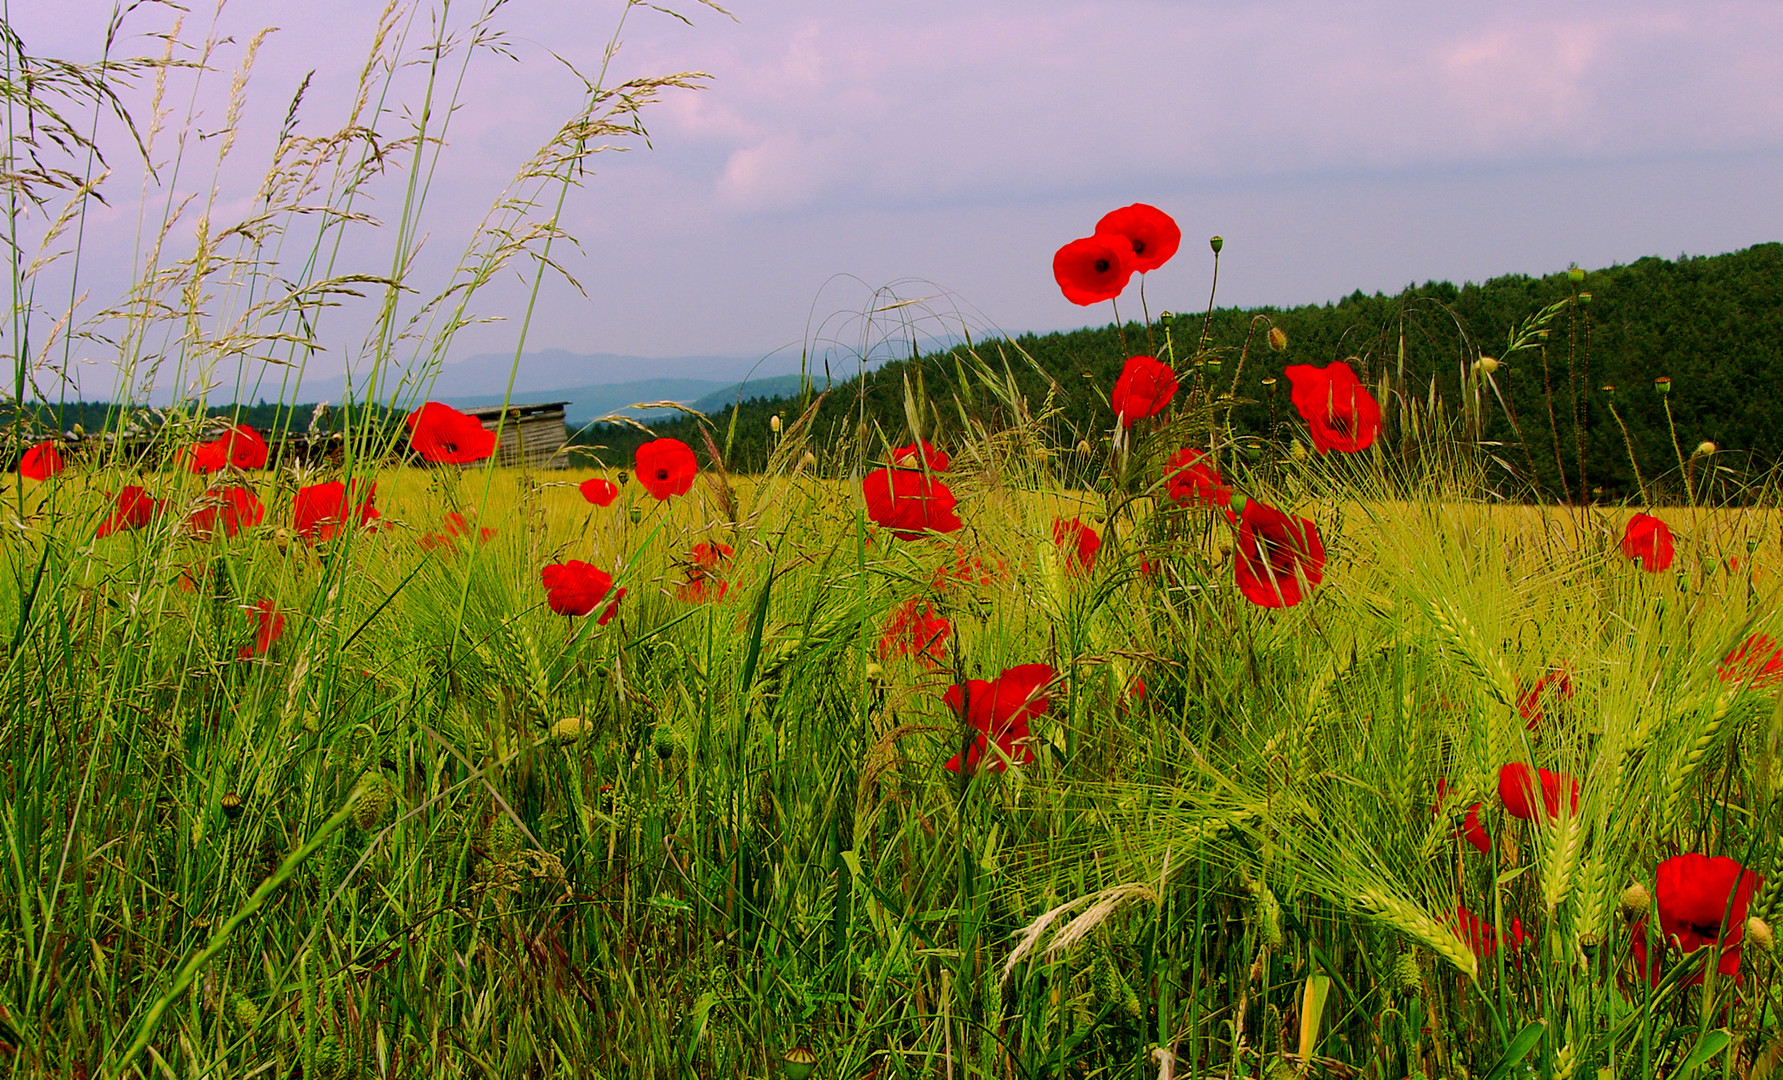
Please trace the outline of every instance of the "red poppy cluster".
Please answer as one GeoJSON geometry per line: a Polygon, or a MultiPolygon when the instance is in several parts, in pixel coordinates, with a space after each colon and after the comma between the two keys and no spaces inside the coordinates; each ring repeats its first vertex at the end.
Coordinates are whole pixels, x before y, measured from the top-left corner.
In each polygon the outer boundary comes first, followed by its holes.
{"type": "Polygon", "coordinates": [[[1636,562],[1644,571],[1661,573],[1672,565],[1675,553],[1673,538],[1668,526],[1659,518],[1643,513],[1636,513],[1626,524],[1620,548],[1625,557],[1636,562]]]}
{"type": "Polygon", "coordinates": [[[1206,457],[1200,450],[1190,447],[1184,447],[1173,454],[1167,463],[1167,495],[1178,506],[1221,509],[1226,511],[1229,519],[1236,519],[1229,509],[1233,490],[1224,483],[1220,472],[1202,458],[1206,457]]]}
{"type": "Polygon", "coordinates": [[[363,498],[354,506],[348,485],[339,480],[302,487],[295,494],[293,504],[293,527],[298,536],[313,542],[326,542],[335,538],[342,529],[367,525],[381,517],[374,504],[376,485],[369,485],[363,498]]]}
{"type": "Polygon", "coordinates": [[[1159,414],[1166,410],[1179,387],[1173,368],[1151,356],[1133,356],[1128,359],[1110,394],[1111,406],[1123,427],[1131,428],[1136,421],[1159,414]]]}
{"type": "Polygon", "coordinates": [[[251,427],[244,425],[234,425],[215,440],[191,446],[187,467],[192,473],[204,475],[227,467],[243,470],[262,469],[269,458],[269,448],[261,436],[251,427]]]}
{"type": "MultiPolygon", "coordinates": [[[[1499,935],[1492,925],[1463,906],[1456,906],[1456,927],[1460,935],[1481,962],[1489,961],[1495,953],[1499,944],[1499,935]]],[[[1513,918],[1509,931],[1504,936],[1504,945],[1514,953],[1519,953],[1523,945],[1534,936],[1525,932],[1520,918],[1513,918]]]]}
{"type": "Polygon", "coordinates": [[[1103,540],[1095,530],[1077,518],[1066,519],[1055,518],[1052,524],[1053,541],[1060,551],[1067,569],[1073,573],[1086,574],[1092,571],[1103,540]]]}
{"type": "Polygon", "coordinates": [[[1248,499],[1238,520],[1238,540],[1235,564],[1235,581],[1241,593],[1255,605],[1271,608],[1295,606],[1303,598],[1304,590],[1322,581],[1326,553],[1315,525],[1308,519],[1292,517],[1255,499],[1248,499]]]}
{"type": "Polygon", "coordinates": [[[1067,301],[1084,306],[1115,298],[1123,291],[1134,273],[1146,273],[1163,265],[1178,251],[1182,231],[1168,214],[1149,205],[1138,203],[1109,212],[1097,223],[1093,236],[1072,241],[1058,250],[1053,259],[1054,277],[1067,301]]]}
{"type": "MultiPolygon", "coordinates": [[[[572,559],[560,564],[547,565],[541,569],[541,581],[547,593],[547,605],[556,613],[568,616],[585,616],[594,612],[613,589],[613,577],[587,562],[572,559]]],[[[614,594],[597,621],[597,625],[606,625],[613,617],[626,590],[622,587],[614,594]]]]}
{"type": "Polygon", "coordinates": [[[460,511],[449,511],[442,516],[442,532],[428,532],[417,541],[424,551],[452,551],[456,549],[455,540],[469,536],[475,532],[480,543],[487,543],[497,535],[497,530],[489,527],[474,528],[460,511]]]}
{"type": "MultiPolygon", "coordinates": [[[[1485,854],[1490,851],[1490,838],[1480,818],[1483,803],[1475,802],[1466,809],[1455,829],[1451,834],[1451,839],[1464,840],[1478,852],[1485,854]]],[[[1443,813],[1443,804],[1448,795],[1448,784],[1446,778],[1438,779],[1437,786],[1438,802],[1432,809],[1432,813],[1443,813]]]]}
{"type": "Polygon", "coordinates": [[[719,575],[721,568],[728,564],[734,555],[733,547],[718,541],[701,541],[694,544],[687,558],[686,579],[676,587],[676,596],[683,601],[698,603],[722,600],[728,591],[729,581],[719,575]]]}
{"type": "MultiPolygon", "coordinates": [[[[1712,957],[1719,974],[1737,979],[1749,908],[1764,879],[1732,858],[1690,852],[1661,861],[1655,871],[1655,900],[1660,927],[1662,951],[1673,950],[1686,957],[1707,946],[1716,949],[1712,957]]],[[[1648,922],[1643,919],[1631,926],[1632,944],[1637,971],[1656,986],[1661,978],[1659,956],[1648,956],[1648,922]]],[[[1698,972],[1687,982],[1700,984],[1705,976],[1698,972]]]]}
{"type": "Polygon", "coordinates": [[[410,432],[410,445],[415,453],[429,462],[448,464],[469,464],[491,457],[497,449],[498,439],[496,432],[486,429],[481,421],[442,403],[428,401],[405,419],[410,432]]]}
{"type": "Polygon", "coordinates": [[[199,507],[186,518],[187,528],[197,537],[209,539],[220,524],[226,537],[234,538],[242,530],[257,525],[264,519],[265,509],[253,490],[242,486],[207,489],[199,507]]]}
{"type": "Polygon", "coordinates": [[[961,528],[963,523],[955,512],[956,499],[946,484],[923,472],[900,468],[882,468],[868,473],[862,482],[868,516],[874,523],[890,530],[894,538],[907,541],[921,539],[934,533],[949,533],[961,528]]]}
{"type": "Polygon", "coordinates": [[[249,612],[256,628],[253,646],[244,646],[238,650],[237,658],[243,660],[266,655],[282,634],[285,626],[285,616],[277,611],[271,600],[262,599],[250,608],[249,612]]]}
{"type": "MultiPolygon", "coordinates": [[[[1050,703],[1045,691],[1056,675],[1046,664],[1026,664],[1004,670],[995,680],[969,680],[965,688],[954,684],[943,697],[948,708],[975,728],[963,767],[969,772],[975,772],[987,753],[991,754],[988,769],[997,770],[1034,761],[1029,722],[1046,712],[1050,703]]],[[[958,771],[962,765],[957,752],[945,765],[949,771],[958,771]]]]}
{"type": "Polygon", "coordinates": [[[1783,649],[1769,634],[1755,633],[1727,655],[1717,667],[1718,678],[1723,682],[1739,681],[1749,685],[1769,685],[1783,678],[1783,649]]]}
{"type": "Polygon", "coordinates": [[[1518,695],[1517,705],[1520,716],[1524,719],[1528,730],[1533,730],[1545,720],[1544,705],[1550,701],[1570,699],[1573,695],[1573,687],[1569,672],[1564,669],[1555,669],[1546,673],[1518,695]]]}
{"type": "Polygon", "coordinates": [[[917,597],[911,597],[895,608],[885,623],[878,646],[878,654],[882,661],[894,657],[915,657],[931,667],[945,660],[947,642],[952,632],[952,624],[945,618],[936,614],[931,605],[917,597]]]}
{"type": "Polygon", "coordinates": [[[1381,412],[1378,402],[1360,382],[1347,363],[1333,362],[1323,369],[1305,365],[1288,365],[1283,372],[1291,385],[1291,401],[1307,424],[1314,448],[1321,454],[1334,450],[1349,453],[1365,450],[1374,443],[1381,429],[1381,412]]]}

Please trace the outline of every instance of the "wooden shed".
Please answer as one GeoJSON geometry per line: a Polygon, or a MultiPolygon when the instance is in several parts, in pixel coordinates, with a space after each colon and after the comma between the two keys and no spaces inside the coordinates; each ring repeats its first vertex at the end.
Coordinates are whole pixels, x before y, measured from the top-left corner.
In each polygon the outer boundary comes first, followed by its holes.
{"type": "Polygon", "coordinates": [[[463,409],[464,413],[477,418],[486,430],[496,431],[500,437],[497,464],[504,466],[525,465],[532,468],[567,468],[567,455],[561,452],[568,439],[565,411],[568,401],[533,404],[509,404],[504,418],[501,405],[463,409]]]}

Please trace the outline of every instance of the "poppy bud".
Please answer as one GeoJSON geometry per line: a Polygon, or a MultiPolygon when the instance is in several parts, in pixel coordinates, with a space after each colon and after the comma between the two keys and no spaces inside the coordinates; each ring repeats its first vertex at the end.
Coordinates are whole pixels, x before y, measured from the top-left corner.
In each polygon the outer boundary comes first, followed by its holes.
{"type": "Polygon", "coordinates": [[[1668,376],[1662,376],[1655,379],[1655,387],[1656,391],[1662,394],[1668,394],[1671,388],[1672,379],[1668,376]]]}
{"type": "Polygon", "coordinates": [[[658,725],[655,729],[653,737],[653,745],[658,758],[665,761],[673,757],[677,748],[677,741],[672,729],[665,725],[658,725]]]}
{"type": "Polygon", "coordinates": [[[817,1055],[807,1047],[798,1046],[784,1053],[782,1060],[782,1073],[790,1080],[806,1080],[813,1072],[818,1062],[817,1055]]]}
{"type": "Polygon", "coordinates": [[[817,464],[817,460],[813,452],[807,451],[801,458],[799,464],[799,469],[803,470],[815,468],[817,464]]]}
{"type": "Polygon", "coordinates": [[[1569,266],[1568,275],[1569,280],[1574,283],[1579,283],[1583,281],[1585,277],[1585,271],[1576,264],[1569,266]]]}
{"type": "Polygon", "coordinates": [[[1620,907],[1626,913],[1635,918],[1643,917],[1649,912],[1651,905],[1651,898],[1649,893],[1643,885],[1634,884],[1625,889],[1620,898],[1620,907]]]}
{"type": "Polygon", "coordinates": [[[1693,452],[1692,456],[1704,456],[1713,454],[1719,449],[1714,442],[1705,440],[1699,443],[1693,452]]]}
{"type": "Polygon", "coordinates": [[[1281,328],[1272,326],[1269,331],[1267,337],[1269,347],[1274,351],[1279,352],[1285,351],[1288,346],[1288,336],[1281,328]]]}
{"type": "Polygon", "coordinates": [[[1403,991],[1416,992],[1422,988],[1422,979],[1421,970],[1414,955],[1409,952],[1401,952],[1395,959],[1391,973],[1394,987],[1403,991]]]}
{"type": "Polygon", "coordinates": [[[1495,373],[1501,365],[1500,360],[1483,355],[1471,365],[1476,375],[1489,375],[1495,373]]]}
{"type": "Polygon", "coordinates": [[[1217,235],[1210,238],[1209,243],[1214,254],[1218,255],[1221,251],[1223,247],[1223,238],[1217,235]]]}
{"type": "Polygon", "coordinates": [[[777,435],[781,433],[782,429],[782,420],[779,414],[775,414],[770,417],[769,427],[772,432],[777,435]]]}
{"type": "Polygon", "coordinates": [[[1774,952],[1775,942],[1773,930],[1766,921],[1756,916],[1748,917],[1745,926],[1746,940],[1763,953],[1770,954],[1774,952]]]}
{"type": "Polygon", "coordinates": [[[592,724],[582,717],[573,716],[562,718],[554,723],[549,731],[553,740],[560,743],[572,743],[580,741],[592,730],[592,724]]]}
{"type": "Polygon", "coordinates": [[[243,812],[245,806],[239,793],[232,791],[223,795],[220,800],[220,808],[227,819],[232,822],[239,818],[243,812]]]}
{"type": "Polygon", "coordinates": [[[83,425],[76,423],[70,429],[69,434],[77,439],[84,438],[85,433],[83,425]]]}
{"type": "Polygon", "coordinates": [[[642,511],[640,507],[636,506],[629,507],[628,517],[631,523],[635,524],[641,521],[642,511]]]}
{"type": "Polygon", "coordinates": [[[617,483],[622,486],[626,484],[629,479],[629,473],[625,470],[620,470],[617,474],[617,483]]]}

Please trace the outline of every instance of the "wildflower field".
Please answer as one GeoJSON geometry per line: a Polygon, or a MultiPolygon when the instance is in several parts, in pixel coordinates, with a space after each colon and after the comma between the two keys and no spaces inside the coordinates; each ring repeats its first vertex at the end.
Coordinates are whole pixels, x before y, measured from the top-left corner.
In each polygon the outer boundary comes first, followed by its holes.
{"type": "MultiPolygon", "coordinates": [[[[775,419],[766,469],[733,476],[719,422],[697,447],[660,437],[598,470],[496,469],[496,434],[426,394],[426,377],[379,382],[400,341],[444,356],[466,288],[404,316],[394,284],[370,335],[368,398],[407,417],[400,430],[353,426],[337,461],[291,461],[268,432],[204,416],[202,395],[166,410],[147,453],[12,424],[0,508],[0,827],[0,1059],[16,1076],[591,1077],[1772,1077],[1783,1059],[1774,921],[1782,898],[1783,553],[1768,485],[1737,506],[1508,505],[1489,497],[1500,450],[1474,438],[1499,359],[1475,356],[1445,399],[1429,373],[1362,358],[1304,357],[1266,322],[1243,341],[1213,341],[1187,317],[1143,322],[1093,445],[1061,448],[1007,372],[1020,354],[961,349],[971,392],[941,398],[907,385],[902,429],[864,424],[845,445],[813,436],[814,394],[775,419]],[[1292,407],[1268,440],[1238,438],[1227,423],[1237,383],[1220,363],[1269,366],[1292,407]]],[[[126,348],[170,318],[189,329],[171,362],[200,376],[290,340],[343,278],[324,279],[208,336],[198,312],[125,305],[97,316],[126,348]]],[[[1114,300],[1183,245],[1170,214],[1137,203],[1111,212],[1054,260],[1063,298],[1087,306],[1114,300]]],[[[548,193],[574,186],[569,168],[673,78],[594,95],[526,175],[548,193]]],[[[143,295],[233,296],[265,252],[214,258],[146,275],[143,295]]],[[[546,272],[555,221],[537,196],[479,252],[546,272]]],[[[1529,317],[1524,345],[1577,316],[1579,296],[1529,317]]],[[[360,151],[327,141],[288,151],[330,168],[360,151]]],[[[349,168],[301,197],[347,199],[361,176],[349,168]]],[[[13,310],[14,356],[41,312],[13,310]]],[[[390,152],[434,152],[425,131],[390,152]]],[[[43,270],[15,257],[15,284],[43,270]]]]}

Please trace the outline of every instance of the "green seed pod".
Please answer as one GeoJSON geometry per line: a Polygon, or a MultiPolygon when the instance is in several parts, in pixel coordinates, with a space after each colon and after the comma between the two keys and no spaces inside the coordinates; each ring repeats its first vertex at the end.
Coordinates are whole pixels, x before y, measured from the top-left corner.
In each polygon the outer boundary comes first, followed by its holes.
{"type": "Polygon", "coordinates": [[[1585,271],[1575,264],[1569,266],[1568,277],[1571,282],[1576,284],[1584,281],[1585,277],[1585,271]]]}
{"type": "Polygon", "coordinates": [[[782,1061],[782,1073],[790,1080],[806,1080],[815,1070],[818,1060],[814,1052],[805,1046],[798,1046],[784,1053],[782,1061]]]}
{"type": "Polygon", "coordinates": [[[1223,237],[1216,235],[1210,238],[1209,243],[1211,249],[1214,254],[1219,254],[1223,247],[1223,237]]]}
{"type": "Polygon", "coordinates": [[[572,716],[562,718],[554,723],[549,731],[553,741],[566,744],[579,742],[592,731],[593,724],[585,718],[572,716]]]}
{"type": "Polygon", "coordinates": [[[219,802],[220,809],[228,821],[233,822],[243,814],[244,804],[242,797],[236,792],[232,791],[223,795],[219,802]]]}

